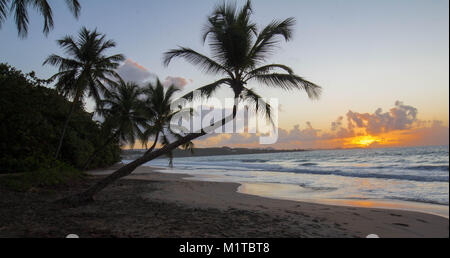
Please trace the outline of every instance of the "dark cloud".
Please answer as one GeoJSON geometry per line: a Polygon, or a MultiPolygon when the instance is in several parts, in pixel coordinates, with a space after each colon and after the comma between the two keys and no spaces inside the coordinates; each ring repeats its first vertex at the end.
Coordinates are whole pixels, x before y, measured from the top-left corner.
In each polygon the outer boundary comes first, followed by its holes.
{"type": "Polygon", "coordinates": [[[417,118],[418,110],[411,106],[405,105],[401,102],[397,101],[394,108],[393,108],[388,112],[383,113],[383,110],[380,108],[376,110],[374,114],[364,113],[358,113],[350,111],[347,114],[348,125],[348,129],[351,130],[357,127],[361,128],[365,128],[366,132],[370,134],[376,134],[385,133],[396,130],[404,130],[412,128],[413,124],[418,121],[417,118]]]}
{"type": "Polygon", "coordinates": [[[129,82],[135,82],[140,84],[155,76],[148,69],[142,66],[136,62],[130,59],[127,59],[117,70],[118,74],[121,76],[124,81],[129,82]]]}

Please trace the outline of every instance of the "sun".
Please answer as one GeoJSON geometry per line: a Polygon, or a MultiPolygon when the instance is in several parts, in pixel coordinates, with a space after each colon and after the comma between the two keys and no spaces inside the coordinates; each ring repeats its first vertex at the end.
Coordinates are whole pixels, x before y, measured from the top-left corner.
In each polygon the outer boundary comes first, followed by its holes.
{"type": "Polygon", "coordinates": [[[382,141],[380,138],[368,135],[364,136],[353,137],[350,143],[354,145],[357,145],[363,147],[368,147],[374,143],[381,143],[382,141]]]}

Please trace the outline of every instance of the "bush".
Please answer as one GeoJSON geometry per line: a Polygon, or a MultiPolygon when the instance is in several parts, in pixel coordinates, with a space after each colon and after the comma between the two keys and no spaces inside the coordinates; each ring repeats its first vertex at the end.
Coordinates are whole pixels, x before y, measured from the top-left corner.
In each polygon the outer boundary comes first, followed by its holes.
{"type": "Polygon", "coordinates": [[[56,162],[55,166],[48,168],[42,168],[38,170],[31,172],[27,172],[19,174],[5,175],[0,177],[0,185],[6,188],[11,190],[23,192],[35,188],[45,188],[68,185],[74,182],[74,181],[78,181],[84,178],[85,174],[77,170],[72,167],[60,162],[56,162]]]}
{"type": "MultiPolygon", "coordinates": [[[[43,86],[47,81],[37,79],[33,73],[27,75],[5,64],[0,64],[0,173],[16,173],[33,171],[50,168],[55,161],[53,157],[57,147],[64,123],[72,103],[66,99],[55,90],[43,86]]],[[[85,111],[82,105],[78,105],[69,124],[59,160],[75,168],[81,168],[96,147],[104,144],[104,140],[108,137],[102,129],[102,125],[92,119],[93,115],[85,111]]],[[[112,142],[103,152],[99,153],[91,164],[93,168],[108,166],[113,164],[120,160],[120,147],[118,142],[112,142]]]]}

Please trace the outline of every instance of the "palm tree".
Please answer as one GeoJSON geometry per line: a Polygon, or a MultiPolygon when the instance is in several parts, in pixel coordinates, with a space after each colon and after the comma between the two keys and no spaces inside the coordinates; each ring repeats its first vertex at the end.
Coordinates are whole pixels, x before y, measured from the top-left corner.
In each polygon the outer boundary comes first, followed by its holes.
{"type": "MultiPolygon", "coordinates": [[[[47,0],[0,0],[0,28],[9,15],[14,14],[15,21],[19,37],[26,37],[28,32],[28,26],[29,22],[28,9],[33,6],[44,18],[44,23],[43,32],[46,36],[54,26],[53,17],[53,12],[51,7],[47,0]]],[[[65,1],[73,15],[78,18],[81,7],[78,0],[65,0],[65,1]]]]}
{"type": "Polygon", "coordinates": [[[134,145],[138,136],[142,134],[141,128],[147,127],[148,121],[148,116],[144,114],[144,107],[142,101],[139,99],[142,92],[137,84],[130,82],[126,83],[121,80],[119,87],[113,87],[107,97],[98,103],[97,112],[105,118],[104,126],[110,133],[110,135],[103,144],[94,151],[84,166],[84,170],[87,169],[92,160],[96,157],[97,154],[113,141],[119,139],[122,144],[134,145]]]}
{"type": "MultiPolygon", "coordinates": [[[[248,83],[255,82],[271,87],[275,87],[284,90],[304,90],[310,98],[319,98],[321,88],[313,83],[306,80],[294,73],[292,68],[282,64],[271,64],[263,65],[282,39],[286,41],[291,40],[293,27],[295,23],[294,18],[289,18],[282,21],[273,21],[258,33],[256,24],[251,22],[250,17],[252,10],[251,4],[249,0],[240,11],[232,4],[224,4],[217,7],[212,16],[208,17],[208,22],[204,29],[203,38],[205,44],[208,39],[213,58],[208,57],[189,48],[182,47],[168,51],[164,55],[164,63],[167,67],[173,58],[182,58],[208,73],[225,75],[216,81],[199,89],[204,96],[209,97],[222,86],[226,85],[232,89],[235,99],[257,100],[261,97],[254,90],[247,87],[248,83]]],[[[270,118],[270,109],[264,109],[266,116],[270,118]]],[[[189,93],[184,97],[192,100],[193,94],[189,93]]],[[[256,106],[258,101],[252,101],[256,106]]],[[[236,104],[233,112],[236,113],[236,104]]]]}
{"type": "MultiPolygon", "coordinates": [[[[173,85],[165,88],[158,78],[155,84],[149,83],[143,90],[144,96],[146,97],[144,101],[146,110],[146,113],[149,117],[150,122],[146,129],[141,136],[141,142],[146,146],[150,137],[155,137],[152,146],[147,150],[147,154],[153,151],[160,140],[163,146],[165,146],[175,139],[181,139],[182,135],[172,130],[170,124],[172,118],[176,115],[187,115],[193,112],[189,109],[182,109],[172,110],[171,104],[174,102],[174,94],[181,90],[173,85]]],[[[180,146],[185,149],[193,150],[193,145],[192,141],[180,146]]],[[[173,156],[171,151],[167,155],[170,161],[169,165],[173,165],[173,156]]]]}
{"type": "Polygon", "coordinates": [[[96,102],[99,103],[102,95],[108,94],[108,90],[104,83],[115,85],[116,83],[112,78],[121,78],[115,71],[124,59],[123,55],[119,54],[110,56],[104,56],[107,50],[116,46],[114,41],[105,39],[105,35],[98,33],[96,30],[90,31],[84,27],[80,31],[77,39],[67,36],[57,41],[58,45],[65,50],[67,57],[63,57],[55,54],[50,55],[44,62],[43,65],[48,64],[59,67],[59,72],[52,76],[51,79],[58,79],[55,88],[65,96],[73,98],[73,102],[70,110],[65,122],[54,158],[58,158],[69,121],[74,110],[75,105],[84,99],[84,96],[93,97],[96,102]]]}
{"type": "MultiPolygon", "coordinates": [[[[203,96],[210,97],[221,85],[227,85],[232,89],[236,100],[233,115],[211,126],[207,130],[203,129],[198,132],[191,133],[159,149],[146,154],[116,171],[84,192],[66,199],[69,203],[78,204],[93,200],[93,196],[114,181],[131,173],[139,166],[160,156],[165,155],[172,150],[197,138],[206,135],[207,131],[211,131],[234,119],[237,108],[236,103],[241,100],[246,100],[257,105],[258,101],[253,101],[260,96],[253,90],[245,86],[250,82],[258,82],[265,85],[286,90],[304,90],[310,98],[319,98],[321,88],[297,75],[288,66],[280,64],[273,64],[263,65],[267,58],[276,48],[283,39],[287,41],[292,38],[292,32],[295,22],[292,17],[282,21],[273,21],[258,33],[257,26],[249,19],[252,12],[250,0],[239,10],[232,4],[223,4],[216,7],[213,13],[209,18],[203,34],[203,41],[208,41],[214,58],[208,57],[188,48],[181,48],[170,50],[164,54],[164,64],[168,65],[174,57],[183,58],[194,65],[198,66],[206,73],[218,74],[226,76],[210,84],[200,88],[203,96]]],[[[270,117],[270,107],[260,110],[270,117]]],[[[191,98],[195,95],[191,93],[184,97],[191,98]]],[[[257,110],[261,107],[256,106],[257,110]]]]}

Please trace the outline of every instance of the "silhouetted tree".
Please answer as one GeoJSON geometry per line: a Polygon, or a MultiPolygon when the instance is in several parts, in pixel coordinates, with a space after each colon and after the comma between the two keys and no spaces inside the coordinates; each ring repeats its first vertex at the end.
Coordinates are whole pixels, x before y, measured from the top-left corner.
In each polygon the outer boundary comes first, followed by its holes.
{"type": "MultiPolygon", "coordinates": [[[[174,139],[179,139],[184,136],[172,130],[170,124],[172,118],[176,115],[188,115],[192,113],[192,109],[180,108],[173,111],[171,105],[174,100],[174,94],[181,90],[172,85],[166,88],[162,84],[158,78],[155,84],[149,83],[143,90],[145,98],[144,102],[145,106],[145,112],[149,117],[149,123],[146,129],[141,136],[141,140],[144,145],[146,145],[150,137],[154,137],[153,144],[147,151],[147,153],[153,152],[159,140],[163,146],[169,144],[174,139]]],[[[192,141],[180,146],[184,149],[194,150],[192,141]]],[[[171,151],[166,154],[170,160],[169,165],[172,166],[173,162],[173,156],[171,151]]]]}
{"type": "Polygon", "coordinates": [[[104,125],[105,129],[111,134],[107,137],[103,144],[96,149],[91,155],[84,166],[84,170],[86,170],[90,163],[103,148],[107,146],[116,139],[119,139],[122,144],[134,145],[138,136],[142,134],[141,129],[146,127],[148,123],[148,116],[144,115],[143,103],[139,98],[142,92],[137,84],[130,82],[126,83],[121,81],[119,87],[114,87],[106,97],[98,103],[97,112],[105,118],[104,125]]]}
{"type": "Polygon", "coordinates": [[[104,82],[114,86],[116,82],[110,78],[114,77],[120,79],[120,77],[115,70],[118,68],[120,62],[124,60],[124,56],[120,54],[109,56],[103,55],[107,50],[116,46],[114,41],[105,39],[105,35],[99,33],[95,30],[91,31],[83,27],[79,33],[77,40],[70,36],[67,36],[57,41],[58,45],[65,50],[68,57],[62,57],[55,54],[51,55],[44,61],[44,65],[48,64],[59,67],[59,72],[53,75],[51,79],[57,79],[56,87],[58,91],[67,97],[73,97],[73,102],[72,107],[66,119],[54,158],[58,158],[69,121],[72,115],[75,105],[82,100],[86,94],[94,99],[97,103],[101,101],[101,96],[109,92],[104,82]]]}

